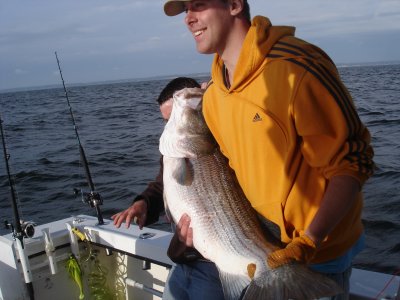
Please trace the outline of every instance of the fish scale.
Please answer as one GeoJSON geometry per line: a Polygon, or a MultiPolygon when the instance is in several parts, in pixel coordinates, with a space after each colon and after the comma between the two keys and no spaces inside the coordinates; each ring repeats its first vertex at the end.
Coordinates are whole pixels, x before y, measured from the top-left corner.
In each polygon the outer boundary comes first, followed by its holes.
{"type": "Polygon", "coordinates": [[[160,139],[160,150],[163,155],[164,171],[163,176],[165,205],[176,224],[184,213],[188,214],[191,220],[194,247],[206,258],[215,263],[218,268],[225,298],[229,300],[239,299],[242,291],[247,289],[242,299],[248,300],[275,299],[314,299],[334,295],[340,292],[336,284],[326,277],[309,269],[304,264],[288,264],[275,269],[270,269],[266,261],[267,255],[279,247],[272,243],[273,234],[262,229],[256,213],[245,196],[226,158],[220,151],[207,126],[201,113],[202,89],[185,89],[174,94],[172,113],[160,139]]]}

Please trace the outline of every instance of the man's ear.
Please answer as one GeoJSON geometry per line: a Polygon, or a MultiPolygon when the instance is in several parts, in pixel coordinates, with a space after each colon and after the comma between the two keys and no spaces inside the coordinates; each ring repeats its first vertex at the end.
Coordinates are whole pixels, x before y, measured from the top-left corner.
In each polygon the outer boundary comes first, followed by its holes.
{"type": "Polygon", "coordinates": [[[244,5],[243,0],[231,0],[231,13],[233,16],[237,16],[238,15],[243,11],[244,7],[244,5]]]}

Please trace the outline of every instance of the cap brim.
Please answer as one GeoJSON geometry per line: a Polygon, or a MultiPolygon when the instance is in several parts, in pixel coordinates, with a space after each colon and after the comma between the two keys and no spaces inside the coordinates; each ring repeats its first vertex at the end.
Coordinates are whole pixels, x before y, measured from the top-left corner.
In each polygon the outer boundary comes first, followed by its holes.
{"type": "Polygon", "coordinates": [[[171,1],[167,1],[164,6],[164,11],[167,16],[175,16],[185,11],[185,7],[184,2],[188,1],[190,0],[169,0],[171,1]]]}

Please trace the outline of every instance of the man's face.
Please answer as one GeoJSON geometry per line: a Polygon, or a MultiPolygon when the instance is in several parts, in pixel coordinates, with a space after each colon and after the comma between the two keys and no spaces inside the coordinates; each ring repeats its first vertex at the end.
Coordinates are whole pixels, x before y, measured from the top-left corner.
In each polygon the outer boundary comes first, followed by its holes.
{"type": "Polygon", "coordinates": [[[173,99],[174,98],[171,98],[169,99],[160,105],[160,109],[162,116],[165,121],[168,121],[170,117],[172,109],[173,99]]]}
{"type": "Polygon", "coordinates": [[[205,54],[219,53],[221,55],[225,49],[232,23],[234,19],[231,13],[230,1],[226,2],[226,3],[221,0],[193,0],[191,1],[185,2],[186,10],[185,22],[189,30],[192,34],[195,40],[198,52],[205,54]]]}

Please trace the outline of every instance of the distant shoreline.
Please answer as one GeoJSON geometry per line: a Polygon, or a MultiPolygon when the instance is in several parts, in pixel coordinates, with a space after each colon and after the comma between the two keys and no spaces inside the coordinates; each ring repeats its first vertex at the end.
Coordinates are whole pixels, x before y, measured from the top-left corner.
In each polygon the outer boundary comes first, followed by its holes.
{"type": "MultiPolygon", "coordinates": [[[[66,83],[67,87],[74,87],[94,85],[121,83],[137,82],[146,81],[163,80],[170,79],[181,76],[184,76],[196,78],[205,77],[209,76],[209,73],[203,73],[183,74],[166,75],[138,78],[122,79],[102,81],[91,82],[73,83],[66,83]]],[[[396,65],[400,64],[400,61],[383,61],[381,62],[352,63],[338,63],[336,64],[338,68],[358,67],[379,66],[392,65],[396,65]]],[[[5,89],[0,89],[0,94],[4,93],[28,91],[49,89],[62,88],[62,84],[61,82],[58,84],[47,85],[24,87],[5,89]]]]}
{"type": "MultiPolygon", "coordinates": [[[[189,77],[198,78],[205,77],[209,77],[209,73],[195,73],[191,74],[187,74],[165,75],[148,77],[138,78],[122,79],[102,81],[77,83],[66,83],[66,87],[75,87],[96,85],[109,84],[121,83],[138,82],[146,81],[163,80],[171,79],[182,76],[189,77]]],[[[36,90],[42,90],[51,89],[62,88],[61,80],[59,84],[46,85],[36,86],[24,87],[5,89],[0,89],[0,94],[4,93],[17,92],[31,91],[36,90]]]]}

